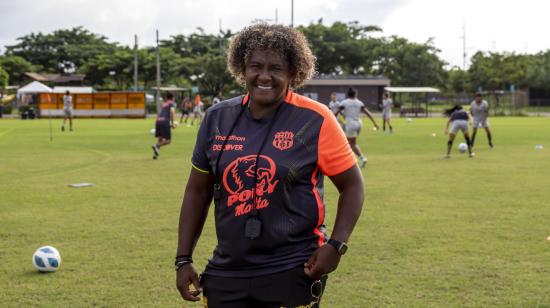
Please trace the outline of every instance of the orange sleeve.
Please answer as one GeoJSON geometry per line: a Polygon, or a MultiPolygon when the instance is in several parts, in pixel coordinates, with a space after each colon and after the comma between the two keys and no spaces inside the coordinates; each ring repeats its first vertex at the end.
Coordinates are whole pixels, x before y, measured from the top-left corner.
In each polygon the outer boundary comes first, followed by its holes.
{"type": "Polygon", "coordinates": [[[347,170],[357,163],[357,161],[346,138],[344,133],[333,114],[327,109],[323,113],[324,120],[320,130],[318,144],[318,164],[321,170],[325,175],[330,176],[336,175],[347,170]]]}

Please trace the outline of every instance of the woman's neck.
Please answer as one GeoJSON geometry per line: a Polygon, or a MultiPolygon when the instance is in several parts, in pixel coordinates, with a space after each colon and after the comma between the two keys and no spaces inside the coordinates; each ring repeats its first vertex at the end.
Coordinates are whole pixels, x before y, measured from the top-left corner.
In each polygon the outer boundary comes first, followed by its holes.
{"type": "Polygon", "coordinates": [[[251,114],[254,119],[259,120],[270,116],[276,111],[278,106],[282,103],[283,103],[284,98],[281,98],[278,102],[270,104],[263,105],[261,104],[255,104],[251,99],[249,102],[249,109],[251,114]]]}

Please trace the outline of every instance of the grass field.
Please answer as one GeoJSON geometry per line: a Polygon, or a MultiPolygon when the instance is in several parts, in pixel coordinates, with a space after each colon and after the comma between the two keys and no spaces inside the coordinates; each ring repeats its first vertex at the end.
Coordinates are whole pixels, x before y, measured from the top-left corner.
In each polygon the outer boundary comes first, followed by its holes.
{"type": "MultiPolygon", "coordinates": [[[[446,144],[443,119],[414,119],[410,124],[401,119],[394,119],[395,134],[389,135],[366,128],[360,138],[360,146],[368,152],[369,164],[363,172],[366,179],[366,205],[338,270],[331,275],[324,299],[324,307],[426,306],[508,306],[523,307],[550,306],[550,227],[550,119],[524,118],[491,118],[496,149],[488,150],[484,132],[477,138],[476,157],[471,159],[454,151],[451,160],[443,159],[446,144]],[[535,150],[535,144],[545,145],[543,150],[535,150]]],[[[29,306],[72,307],[84,306],[199,307],[199,304],[183,303],[176,290],[173,258],[175,254],[178,218],[182,195],[190,168],[189,162],[197,128],[180,127],[174,131],[174,143],[161,151],[160,159],[153,162],[151,152],[153,119],[143,120],[75,120],[75,132],[60,133],[60,120],[54,120],[54,140],[49,142],[47,120],[0,120],[0,307],[29,306]],[[51,245],[59,249],[63,259],[61,269],[53,274],[38,274],[30,260],[35,249],[43,245],[51,245]],[[80,182],[96,183],[96,187],[75,189],[66,185],[80,182]]],[[[210,216],[195,254],[197,269],[203,268],[215,245],[214,218],[210,216]]],[[[327,225],[330,231],[333,222],[337,195],[334,186],[326,180],[327,225]]]]}

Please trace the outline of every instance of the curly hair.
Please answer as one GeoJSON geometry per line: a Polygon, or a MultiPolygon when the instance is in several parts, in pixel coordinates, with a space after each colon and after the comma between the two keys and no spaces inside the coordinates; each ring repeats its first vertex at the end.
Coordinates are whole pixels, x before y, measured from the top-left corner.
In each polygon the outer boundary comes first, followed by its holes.
{"type": "Polygon", "coordinates": [[[270,25],[265,23],[261,23],[244,28],[231,40],[227,54],[228,69],[238,82],[243,85],[245,84],[245,64],[255,50],[272,50],[283,55],[288,61],[292,78],[289,85],[293,88],[298,88],[302,86],[312,77],[315,72],[315,65],[316,59],[311,50],[308,42],[304,35],[294,28],[282,25],[270,25]]]}

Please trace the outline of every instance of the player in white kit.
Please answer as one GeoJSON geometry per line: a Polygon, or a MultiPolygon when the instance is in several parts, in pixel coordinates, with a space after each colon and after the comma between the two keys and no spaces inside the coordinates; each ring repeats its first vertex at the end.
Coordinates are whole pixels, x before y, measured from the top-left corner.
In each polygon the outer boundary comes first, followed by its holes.
{"type": "Polygon", "coordinates": [[[393,102],[388,93],[384,93],[383,97],[382,106],[383,129],[384,133],[386,130],[386,124],[387,122],[389,128],[389,132],[392,133],[393,129],[391,125],[391,116],[393,104],[393,102]]]}
{"type": "Polygon", "coordinates": [[[345,134],[352,150],[359,158],[361,162],[361,167],[365,166],[367,162],[367,158],[362,153],[356,143],[356,139],[361,131],[362,123],[360,116],[361,112],[365,113],[373,123],[375,130],[379,128],[372,115],[362,102],[356,98],[357,93],[355,89],[349,88],[346,99],[340,102],[340,106],[338,111],[334,114],[338,116],[341,112],[345,112],[345,134]]]}
{"type": "MultiPolygon", "coordinates": [[[[335,115],[339,109],[340,103],[337,99],[337,96],[335,92],[331,93],[331,100],[328,105],[329,108],[335,115]]],[[[345,126],[345,120],[343,114],[339,114],[341,115],[337,116],[337,120],[340,125],[344,130],[345,126]]]]}
{"type": "Polygon", "coordinates": [[[476,93],[475,98],[472,102],[470,106],[470,113],[473,118],[473,129],[471,141],[471,147],[475,146],[474,145],[476,135],[478,127],[483,127],[487,133],[488,143],[491,149],[492,147],[493,149],[492,136],[489,126],[488,120],[487,120],[489,112],[489,105],[487,101],[482,99],[482,95],[480,93],[476,93]]]}
{"type": "Polygon", "coordinates": [[[63,131],[66,129],[64,128],[67,118],[69,121],[69,125],[70,131],[73,131],[73,104],[72,97],[69,91],[66,91],[65,95],[63,97],[63,103],[64,117],[61,129],[63,131]]]}

